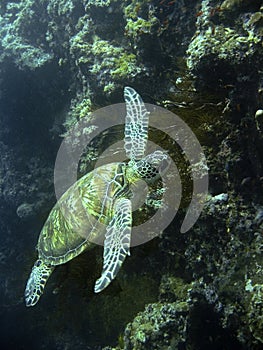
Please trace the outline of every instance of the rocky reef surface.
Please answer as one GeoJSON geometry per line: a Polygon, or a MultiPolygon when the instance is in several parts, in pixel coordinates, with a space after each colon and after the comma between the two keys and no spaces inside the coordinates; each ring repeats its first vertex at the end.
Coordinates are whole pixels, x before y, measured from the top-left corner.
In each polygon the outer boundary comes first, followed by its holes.
{"type": "MultiPolygon", "coordinates": [[[[30,0],[10,1],[2,0],[0,6],[0,216],[1,237],[0,258],[0,288],[1,344],[3,348],[31,349],[149,349],[261,349],[263,341],[263,288],[262,269],[263,235],[263,40],[263,9],[261,0],[138,0],[30,0]],[[34,250],[40,229],[55,201],[53,186],[53,168],[60,142],[76,122],[98,108],[123,101],[122,92],[125,85],[133,86],[147,102],[159,105],[177,114],[189,125],[202,145],[209,168],[209,194],[200,218],[188,232],[180,234],[180,226],[187,208],[190,184],[185,193],[185,198],[174,220],[159,237],[141,246],[135,247],[113,284],[99,295],[92,294],[93,283],[100,273],[102,248],[98,247],[59,267],[50,280],[40,303],[32,309],[26,309],[23,300],[24,287],[36,254],[34,250]]],[[[80,176],[89,170],[107,141],[104,136],[91,148],[81,161],[80,176]]],[[[173,154],[173,145],[168,143],[168,151],[173,154]]],[[[96,124],[96,120],[91,120],[91,130],[96,124]]]]}

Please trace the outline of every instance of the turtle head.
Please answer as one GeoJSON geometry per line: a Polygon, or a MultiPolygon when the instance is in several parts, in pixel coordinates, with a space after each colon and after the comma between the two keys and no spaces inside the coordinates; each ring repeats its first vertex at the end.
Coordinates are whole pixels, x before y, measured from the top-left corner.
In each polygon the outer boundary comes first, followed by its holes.
{"type": "Polygon", "coordinates": [[[147,182],[153,182],[158,179],[159,179],[162,174],[167,170],[170,164],[170,160],[167,154],[159,150],[156,151],[148,155],[135,163],[136,169],[136,171],[140,177],[141,178],[147,182]]]}

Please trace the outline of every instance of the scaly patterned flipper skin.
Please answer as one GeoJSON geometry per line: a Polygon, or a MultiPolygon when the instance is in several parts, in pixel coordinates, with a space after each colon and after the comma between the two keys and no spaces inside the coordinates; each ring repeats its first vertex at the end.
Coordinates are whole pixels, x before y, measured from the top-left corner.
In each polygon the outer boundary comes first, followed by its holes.
{"type": "Polygon", "coordinates": [[[104,244],[103,265],[103,269],[101,277],[97,280],[94,289],[95,293],[98,293],[108,286],[110,283],[116,276],[119,270],[127,255],[130,255],[130,242],[131,236],[132,218],[131,201],[125,198],[117,199],[114,205],[114,210],[113,217],[108,226],[106,232],[104,244]]]}
{"type": "Polygon", "coordinates": [[[149,113],[146,109],[145,105],[140,96],[133,88],[129,87],[125,87],[124,92],[124,96],[126,104],[125,134],[125,149],[127,157],[133,160],[141,159],[144,155],[148,138],[148,133],[149,113]]]}
{"type": "Polygon", "coordinates": [[[48,265],[46,265],[42,260],[38,259],[35,263],[33,267],[25,289],[25,299],[26,305],[27,307],[32,306],[34,306],[38,301],[44,290],[45,285],[49,277],[53,271],[55,267],[48,265]]]}

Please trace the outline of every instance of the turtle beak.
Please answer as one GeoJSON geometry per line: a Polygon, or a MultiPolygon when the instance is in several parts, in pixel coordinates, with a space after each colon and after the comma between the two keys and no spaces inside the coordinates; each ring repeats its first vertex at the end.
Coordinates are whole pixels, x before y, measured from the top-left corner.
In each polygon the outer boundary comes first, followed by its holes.
{"type": "Polygon", "coordinates": [[[169,167],[171,163],[171,161],[170,157],[166,156],[162,161],[159,166],[159,170],[158,168],[159,173],[161,176],[165,174],[169,167]]]}

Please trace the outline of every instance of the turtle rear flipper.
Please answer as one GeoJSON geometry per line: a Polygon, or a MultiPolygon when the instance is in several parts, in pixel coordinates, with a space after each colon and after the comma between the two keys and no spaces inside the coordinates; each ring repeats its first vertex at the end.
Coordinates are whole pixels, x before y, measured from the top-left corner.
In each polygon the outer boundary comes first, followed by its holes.
{"type": "Polygon", "coordinates": [[[113,218],[109,224],[106,232],[104,244],[103,265],[103,269],[101,277],[97,280],[94,288],[95,294],[101,291],[109,285],[111,281],[115,278],[120,268],[126,257],[126,255],[130,255],[130,244],[131,234],[132,220],[131,201],[124,198],[122,198],[117,200],[114,206],[113,218]]]}
{"type": "Polygon", "coordinates": [[[38,259],[35,263],[33,267],[25,289],[25,299],[26,305],[27,307],[32,306],[34,306],[38,301],[44,290],[45,285],[49,277],[53,271],[54,267],[50,265],[46,265],[42,260],[38,259]]]}

